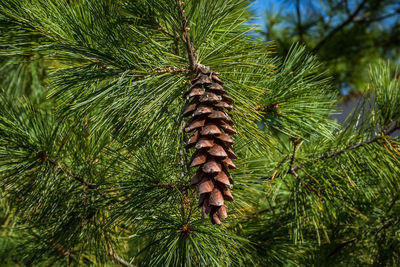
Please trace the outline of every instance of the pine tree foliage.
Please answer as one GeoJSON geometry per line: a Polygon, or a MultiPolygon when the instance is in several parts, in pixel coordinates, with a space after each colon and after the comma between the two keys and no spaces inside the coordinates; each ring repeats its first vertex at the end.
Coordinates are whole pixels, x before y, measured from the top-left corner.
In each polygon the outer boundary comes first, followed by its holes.
{"type": "Polygon", "coordinates": [[[296,45],[284,59],[275,58],[273,45],[264,43],[250,35],[248,0],[188,0],[183,2],[174,0],[100,1],[84,0],[66,1],[0,0],[0,87],[0,266],[86,266],[215,266],[382,265],[395,266],[399,263],[400,239],[398,234],[399,210],[400,140],[392,135],[400,126],[400,83],[397,75],[386,62],[370,69],[369,93],[342,126],[336,125],[328,116],[333,113],[336,97],[328,76],[315,57],[296,45]],[[231,172],[235,182],[231,191],[236,201],[226,204],[230,214],[219,227],[202,218],[196,189],[190,185],[196,170],[189,168],[192,152],[184,148],[190,135],[184,134],[185,121],[183,114],[189,103],[185,96],[200,64],[218,73],[224,89],[235,103],[230,113],[237,133],[233,138],[237,169],[231,172]]]}

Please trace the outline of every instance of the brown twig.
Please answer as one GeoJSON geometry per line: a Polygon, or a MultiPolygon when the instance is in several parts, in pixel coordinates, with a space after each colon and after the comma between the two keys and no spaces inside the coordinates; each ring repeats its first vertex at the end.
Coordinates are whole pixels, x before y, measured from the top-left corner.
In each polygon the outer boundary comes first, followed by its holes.
{"type": "MultiPolygon", "coordinates": [[[[397,123],[389,130],[384,131],[381,135],[376,136],[366,141],[351,145],[347,147],[340,150],[329,153],[316,158],[310,161],[309,163],[314,163],[320,161],[326,160],[332,158],[348,151],[354,150],[361,147],[372,143],[377,142],[382,139],[382,135],[389,135],[396,131],[400,129],[400,124],[398,123],[397,123]]],[[[292,168],[295,171],[302,168],[302,167],[303,166],[299,165],[292,168]]]]}
{"type": "MultiPolygon", "coordinates": [[[[277,165],[274,170],[273,174],[270,176],[262,177],[261,179],[269,180],[273,180],[275,177],[277,173],[280,168],[290,157],[290,155],[286,155],[277,165]]],[[[293,164],[292,160],[291,163],[292,164],[293,164]]],[[[291,158],[293,158],[292,156],[291,158]]]]}
{"type": "Polygon", "coordinates": [[[133,265],[122,258],[116,254],[115,253],[114,249],[106,234],[104,234],[105,241],[108,249],[108,254],[111,259],[115,264],[119,264],[126,267],[135,267],[135,265],[133,265]]]}
{"type": "Polygon", "coordinates": [[[47,153],[43,151],[40,151],[36,153],[37,157],[43,160],[48,162],[52,165],[58,169],[63,173],[77,181],[86,186],[90,189],[94,189],[98,187],[97,186],[87,182],[79,175],[75,173],[68,169],[60,163],[58,162],[54,159],[50,158],[48,154],[47,153]]]}
{"type": "Polygon", "coordinates": [[[400,218],[395,218],[397,219],[390,220],[388,221],[377,229],[376,229],[374,233],[376,237],[381,231],[385,230],[391,226],[396,225],[400,223],[400,218]]]}
{"type": "Polygon", "coordinates": [[[362,20],[356,22],[358,22],[362,24],[370,24],[374,22],[381,21],[391,17],[396,16],[400,14],[400,10],[397,11],[392,13],[391,13],[378,17],[377,17],[370,19],[363,18],[362,20]]]}
{"type": "Polygon", "coordinates": [[[286,155],[278,164],[275,168],[273,175],[272,174],[271,179],[272,181],[275,177],[275,176],[279,169],[284,163],[285,162],[289,159],[289,155],[286,155]]]}
{"type": "Polygon", "coordinates": [[[196,67],[197,67],[197,63],[195,51],[189,35],[189,29],[187,26],[187,21],[185,16],[184,3],[183,1],[177,0],[177,2],[182,24],[182,36],[184,41],[186,45],[188,55],[189,63],[189,68],[192,72],[195,71],[196,67]]]}
{"type": "Polygon", "coordinates": [[[273,180],[275,177],[280,167],[289,159],[289,155],[286,155],[278,164],[275,168],[273,174],[270,176],[261,177],[260,179],[269,180],[273,180]]]}
{"type": "MultiPolygon", "coordinates": [[[[42,161],[46,161],[48,162],[56,168],[58,169],[64,174],[70,177],[79,182],[87,188],[85,189],[95,189],[99,187],[97,185],[86,182],[81,176],[68,169],[60,163],[53,159],[49,157],[47,153],[43,151],[36,152],[36,156],[42,160],[42,161]]],[[[111,198],[110,204],[112,204],[118,202],[118,200],[114,199],[113,201],[110,196],[105,193],[103,193],[99,192],[99,194],[103,199],[110,200],[111,198]]]]}
{"type": "Polygon", "coordinates": [[[321,196],[319,191],[315,190],[312,186],[307,183],[298,175],[297,170],[293,165],[295,160],[296,154],[301,144],[301,139],[302,138],[298,137],[292,141],[294,145],[292,155],[290,161],[289,168],[287,173],[288,173],[294,176],[297,180],[303,184],[311,191],[321,200],[323,200],[322,196],[321,196]]]}
{"type": "MultiPolygon", "coordinates": [[[[133,68],[133,74],[138,75],[158,75],[168,73],[180,73],[189,72],[191,71],[187,68],[167,67],[163,69],[150,70],[146,70],[146,72],[138,72],[136,69],[136,72],[133,68]]],[[[85,57],[87,59],[97,66],[97,67],[101,69],[114,70],[118,71],[118,70],[122,71],[126,71],[129,69],[122,69],[107,65],[103,62],[97,59],[93,59],[85,57]]]]}
{"type": "Polygon", "coordinates": [[[149,70],[148,73],[150,73],[152,75],[156,75],[168,73],[180,73],[189,72],[189,69],[185,68],[167,67],[168,68],[157,70],[149,70]]]}
{"type": "Polygon", "coordinates": [[[253,215],[258,216],[256,215],[260,215],[271,211],[274,212],[274,210],[275,210],[279,207],[274,206],[270,206],[272,207],[266,209],[260,210],[254,213],[253,215]]]}
{"type": "Polygon", "coordinates": [[[42,204],[42,200],[44,199],[46,195],[44,194],[43,194],[40,199],[36,206],[35,207],[30,214],[24,221],[25,222],[29,221],[38,210],[40,208],[42,204]]]}
{"type": "Polygon", "coordinates": [[[69,256],[71,253],[73,249],[71,248],[67,250],[66,250],[63,248],[58,244],[54,242],[52,241],[54,240],[49,240],[46,245],[51,249],[57,253],[58,253],[60,257],[62,257],[69,256]]]}
{"type": "Polygon", "coordinates": [[[174,39],[179,38],[179,36],[178,35],[174,35],[169,32],[160,25],[158,25],[157,29],[164,34],[174,39]]]}
{"type": "Polygon", "coordinates": [[[123,266],[130,267],[134,267],[136,266],[128,262],[116,254],[114,254],[113,257],[117,263],[118,261],[118,263],[123,266]]]}

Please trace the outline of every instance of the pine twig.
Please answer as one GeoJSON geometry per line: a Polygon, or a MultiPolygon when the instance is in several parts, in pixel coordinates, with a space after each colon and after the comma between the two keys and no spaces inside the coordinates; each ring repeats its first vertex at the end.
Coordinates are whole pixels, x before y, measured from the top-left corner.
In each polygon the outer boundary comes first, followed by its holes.
{"type": "Polygon", "coordinates": [[[104,236],[105,237],[105,241],[107,245],[108,249],[108,255],[114,263],[117,263],[123,266],[128,267],[135,267],[137,266],[133,265],[125,260],[123,258],[116,254],[115,253],[114,249],[111,243],[107,237],[106,233],[104,236]]]}
{"type": "Polygon", "coordinates": [[[321,200],[323,200],[322,196],[321,196],[319,191],[316,190],[311,186],[307,183],[298,175],[296,167],[293,167],[294,162],[295,160],[296,154],[301,144],[301,138],[299,137],[293,140],[293,142],[294,146],[292,155],[290,161],[289,168],[287,173],[292,174],[298,181],[302,183],[311,191],[321,200]]]}
{"type": "Polygon", "coordinates": [[[396,11],[392,13],[387,14],[379,17],[377,17],[367,20],[364,18],[363,20],[357,21],[360,23],[371,24],[371,23],[384,20],[394,16],[398,16],[400,14],[400,10],[396,11]]]}
{"type": "Polygon", "coordinates": [[[168,68],[155,70],[149,71],[148,72],[152,75],[156,75],[168,73],[180,73],[189,72],[189,69],[185,68],[167,67],[168,68]]]}
{"type": "Polygon", "coordinates": [[[158,25],[157,29],[164,34],[174,39],[180,38],[179,37],[178,35],[174,35],[169,32],[169,31],[165,29],[160,25],[158,25]]]}
{"type": "MultiPolygon", "coordinates": [[[[92,184],[84,180],[84,178],[79,175],[68,169],[60,163],[53,159],[49,157],[47,153],[43,151],[40,151],[36,153],[37,157],[44,161],[48,162],[63,173],[68,176],[79,182],[83,185],[85,186],[86,190],[89,189],[94,189],[98,188],[98,186],[94,184],[92,184]]],[[[110,199],[110,196],[104,193],[100,193],[100,196],[104,199],[110,199]]],[[[114,200],[111,202],[114,203],[118,201],[114,200]]]]}
{"type": "Polygon", "coordinates": [[[55,167],[61,171],[61,172],[77,181],[84,185],[88,188],[90,189],[94,189],[98,187],[97,186],[87,182],[79,175],[68,169],[60,163],[58,162],[54,159],[50,158],[48,154],[47,153],[43,151],[40,151],[36,153],[37,157],[43,160],[48,162],[55,167]]]}
{"type": "Polygon", "coordinates": [[[72,252],[73,249],[71,248],[66,250],[58,244],[53,241],[54,240],[49,240],[46,245],[47,247],[55,252],[60,256],[58,257],[69,257],[72,252]]]}
{"type": "Polygon", "coordinates": [[[277,209],[279,208],[275,206],[271,207],[266,209],[260,210],[254,213],[253,215],[258,216],[256,215],[260,215],[271,211],[273,212],[277,209]]]}
{"type": "Polygon", "coordinates": [[[388,208],[388,211],[387,209],[386,213],[390,212],[396,203],[399,199],[399,198],[398,194],[392,201],[388,208]]]}
{"type": "Polygon", "coordinates": [[[375,235],[375,236],[379,234],[382,231],[390,227],[391,226],[396,225],[400,223],[400,218],[396,218],[395,220],[390,220],[388,221],[377,229],[376,229],[374,233],[375,235]]]}
{"type": "MultiPolygon", "coordinates": [[[[167,67],[163,69],[150,70],[146,70],[146,72],[139,72],[134,70],[136,69],[131,69],[132,73],[136,75],[159,75],[167,73],[182,73],[189,72],[189,69],[185,68],[169,67],[167,67]]],[[[106,64],[98,59],[94,59],[86,57],[85,58],[87,59],[95,65],[100,69],[105,70],[128,71],[130,70],[128,69],[123,69],[116,67],[111,66],[106,64]]]]}
{"type": "Polygon", "coordinates": [[[184,4],[182,1],[178,0],[177,1],[182,24],[182,36],[184,41],[186,45],[188,55],[189,63],[189,68],[192,72],[196,69],[197,63],[197,62],[193,45],[190,39],[189,33],[189,29],[187,26],[187,21],[185,15],[184,4]]]}
{"type": "Polygon", "coordinates": [[[127,267],[135,267],[135,265],[133,265],[122,258],[116,254],[114,254],[113,257],[120,265],[127,267]]]}
{"type": "MultiPolygon", "coordinates": [[[[377,142],[382,138],[381,134],[366,141],[355,144],[348,146],[347,147],[340,150],[329,153],[316,158],[310,161],[310,163],[314,163],[319,161],[323,161],[337,156],[348,151],[354,150],[366,145],[376,142],[377,142]]],[[[392,129],[384,131],[382,134],[385,135],[389,135],[396,131],[400,129],[400,123],[396,123],[392,129]]],[[[302,168],[302,165],[298,165],[292,168],[295,171],[302,168]]]]}
{"type": "Polygon", "coordinates": [[[28,217],[25,220],[24,218],[24,222],[26,222],[30,220],[37,211],[38,211],[42,204],[42,199],[43,201],[46,196],[47,195],[43,194],[40,199],[39,201],[28,217]]]}
{"type": "Polygon", "coordinates": [[[272,180],[274,179],[276,174],[281,166],[289,159],[289,155],[286,155],[278,164],[275,168],[273,175],[269,178],[272,180]]]}

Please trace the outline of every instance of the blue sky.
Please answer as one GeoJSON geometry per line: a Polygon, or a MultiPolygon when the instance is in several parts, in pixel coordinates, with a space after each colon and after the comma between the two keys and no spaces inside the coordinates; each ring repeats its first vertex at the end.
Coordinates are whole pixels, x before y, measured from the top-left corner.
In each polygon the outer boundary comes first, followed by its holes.
{"type": "Polygon", "coordinates": [[[257,17],[253,22],[255,24],[259,24],[262,29],[264,29],[264,19],[263,19],[265,12],[267,8],[272,8],[276,10],[283,8],[284,13],[293,11],[294,7],[294,5],[289,3],[289,1],[285,0],[255,0],[251,8],[255,13],[257,17]]]}
{"type": "Polygon", "coordinates": [[[270,1],[268,0],[256,0],[251,9],[254,11],[257,17],[255,21],[254,19],[254,23],[257,24],[261,25],[262,28],[263,26],[263,19],[262,17],[264,13],[268,3],[266,3],[270,1]]]}
{"type": "MultiPolygon", "coordinates": [[[[275,10],[283,9],[284,13],[289,12],[294,12],[295,8],[294,2],[290,3],[292,1],[284,0],[255,0],[251,8],[255,13],[257,17],[253,22],[255,24],[259,24],[262,29],[264,29],[264,24],[263,19],[265,12],[267,8],[271,8],[275,10]]],[[[397,16],[391,17],[381,22],[381,26],[383,27],[392,25],[392,23],[395,23],[397,16]]],[[[400,1],[386,8],[390,10],[388,11],[394,10],[400,7],[399,5],[400,1]]],[[[349,1],[349,5],[351,9],[355,8],[357,3],[361,2],[361,0],[356,1],[349,1]]],[[[312,0],[306,1],[301,1],[301,9],[304,11],[303,9],[305,5],[313,3],[312,0]]],[[[339,23],[342,21],[336,21],[339,23]]],[[[323,12],[322,10],[319,11],[323,12]]]]}

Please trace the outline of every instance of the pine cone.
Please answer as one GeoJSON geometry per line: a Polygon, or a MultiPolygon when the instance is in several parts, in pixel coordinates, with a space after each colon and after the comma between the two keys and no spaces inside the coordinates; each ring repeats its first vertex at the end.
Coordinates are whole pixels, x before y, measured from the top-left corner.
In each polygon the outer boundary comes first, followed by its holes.
{"type": "Polygon", "coordinates": [[[218,73],[211,71],[206,67],[199,67],[196,78],[192,80],[190,89],[186,97],[191,100],[186,109],[183,115],[193,117],[186,123],[185,132],[194,132],[187,142],[186,148],[195,148],[196,150],[192,157],[190,167],[199,167],[191,182],[191,185],[198,185],[198,191],[200,195],[199,204],[202,208],[202,216],[204,217],[209,214],[212,224],[221,224],[221,218],[227,218],[226,207],[223,200],[234,201],[228,186],[233,184],[232,177],[227,170],[237,168],[231,159],[237,158],[232,149],[233,142],[230,136],[237,132],[232,128],[233,121],[224,110],[232,111],[233,100],[228,96],[222,86],[223,82],[218,77],[218,73]]]}

